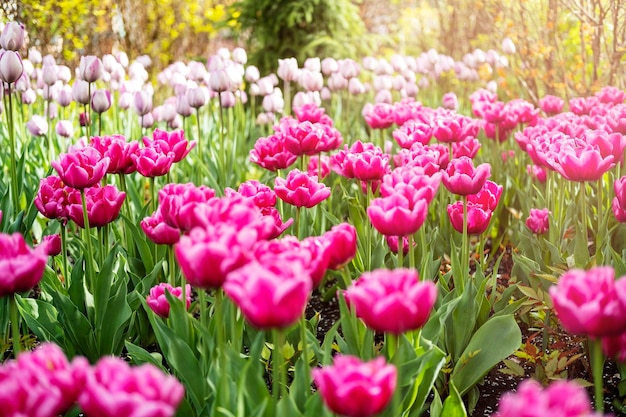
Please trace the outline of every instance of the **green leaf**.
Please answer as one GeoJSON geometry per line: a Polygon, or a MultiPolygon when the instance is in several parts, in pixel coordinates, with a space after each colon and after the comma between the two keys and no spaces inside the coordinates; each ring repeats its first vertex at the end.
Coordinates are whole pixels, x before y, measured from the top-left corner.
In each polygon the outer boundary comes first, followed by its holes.
{"type": "Polygon", "coordinates": [[[140,347],[128,341],[125,341],[125,346],[128,353],[133,364],[140,365],[145,363],[149,363],[159,368],[165,372],[166,370],[162,363],[162,359],[161,355],[157,352],[152,354],[140,347]]]}
{"type": "Polygon", "coordinates": [[[462,396],[473,386],[491,369],[497,364],[512,354],[521,345],[521,332],[512,314],[492,318],[478,329],[455,365],[451,375],[451,381],[458,389],[462,396]]]}
{"type": "Polygon", "coordinates": [[[449,417],[467,417],[467,413],[464,404],[458,391],[453,382],[449,383],[450,391],[448,398],[443,402],[442,416],[449,417]]]}
{"type": "Polygon", "coordinates": [[[59,324],[58,313],[54,306],[46,302],[29,298],[23,298],[16,294],[15,296],[20,314],[27,324],[29,328],[40,340],[51,341],[62,347],[68,356],[74,356],[74,350],[72,344],[66,343],[64,330],[59,324]]]}

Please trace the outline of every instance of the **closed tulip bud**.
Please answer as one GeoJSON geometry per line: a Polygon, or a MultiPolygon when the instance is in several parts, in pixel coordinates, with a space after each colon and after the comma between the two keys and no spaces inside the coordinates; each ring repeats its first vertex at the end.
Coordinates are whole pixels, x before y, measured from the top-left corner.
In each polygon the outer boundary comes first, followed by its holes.
{"type": "Polygon", "coordinates": [[[23,92],[21,97],[22,101],[23,104],[27,104],[28,105],[33,104],[36,100],[37,96],[35,91],[34,90],[30,88],[23,92]]]}
{"type": "Polygon", "coordinates": [[[549,228],[549,217],[550,213],[548,209],[536,209],[532,208],[530,211],[529,217],[527,218],[525,223],[528,228],[535,234],[539,235],[547,232],[549,228]]]}
{"type": "Polygon", "coordinates": [[[354,60],[350,59],[345,59],[339,62],[339,71],[345,79],[350,79],[358,76],[360,72],[360,69],[358,65],[354,60]]]}
{"type": "Polygon", "coordinates": [[[197,87],[188,89],[186,95],[187,97],[187,101],[190,107],[197,109],[206,105],[208,100],[207,95],[202,87],[197,87]]]}
{"type": "Polygon", "coordinates": [[[60,254],[62,250],[61,239],[59,233],[54,235],[50,235],[44,236],[40,245],[43,249],[44,253],[45,253],[49,256],[56,256],[60,254]]]}
{"type": "MultiPolygon", "coordinates": [[[[160,283],[150,289],[149,295],[146,298],[147,305],[158,315],[164,318],[168,318],[170,311],[170,305],[165,293],[167,291],[173,296],[181,300],[182,302],[182,287],[173,287],[167,283],[160,283]]],[[[186,284],[185,292],[186,296],[185,304],[187,309],[188,309],[191,303],[191,285],[186,284]]]]}
{"type": "Polygon", "coordinates": [[[73,98],[72,93],[72,89],[69,85],[65,84],[64,84],[59,91],[57,95],[56,100],[59,105],[63,107],[68,107],[71,103],[73,98]]]}
{"type": "Polygon", "coordinates": [[[280,91],[277,93],[273,93],[265,96],[262,102],[262,106],[265,111],[269,113],[282,113],[284,108],[284,100],[280,91]]]}
{"type": "Polygon", "coordinates": [[[185,94],[181,94],[176,96],[176,109],[177,113],[183,117],[190,117],[193,112],[192,108],[191,107],[188,102],[187,96],[185,94]]]}
{"type": "Polygon", "coordinates": [[[503,53],[510,55],[515,54],[516,50],[515,44],[514,43],[511,38],[507,38],[509,37],[503,39],[502,44],[502,49],[503,53]]]}
{"type": "Polygon", "coordinates": [[[220,94],[220,102],[222,107],[225,108],[231,108],[235,106],[236,102],[236,98],[233,92],[229,91],[225,91],[220,94]]]}
{"type": "Polygon", "coordinates": [[[126,110],[130,108],[133,102],[133,96],[130,92],[125,92],[120,94],[118,102],[118,107],[121,109],[126,110]]]}
{"type": "Polygon", "coordinates": [[[232,59],[235,63],[243,65],[246,64],[247,60],[247,55],[246,51],[242,48],[238,47],[232,50],[232,59]]]}
{"type": "Polygon", "coordinates": [[[232,87],[232,80],[225,68],[211,72],[209,79],[209,85],[212,91],[218,92],[222,92],[227,91],[232,87]]]}
{"type": "Polygon", "coordinates": [[[255,66],[251,65],[246,68],[245,73],[245,80],[250,83],[254,83],[259,80],[260,76],[259,69],[255,66]]]}
{"type": "Polygon", "coordinates": [[[16,22],[9,22],[5,25],[0,37],[0,45],[3,49],[13,51],[17,51],[21,49],[24,45],[25,31],[24,25],[20,23],[16,22]]]}
{"type": "Polygon", "coordinates": [[[329,75],[338,71],[339,70],[339,66],[337,62],[334,58],[328,57],[324,58],[321,62],[321,70],[323,74],[328,76],[329,75]]]}
{"type": "Polygon", "coordinates": [[[142,90],[135,92],[134,96],[133,107],[135,111],[139,116],[143,116],[147,114],[152,111],[153,104],[152,97],[148,92],[142,90]]]}
{"type": "Polygon", "coordinates": [[[140,116],[139,120],[142,127],[145,128],[149,128],[153,127],[155,123],[155,119],[152,113],[147,113],[146,115],[142,116],[140,116]]]}
{"type": "Polygon", "coordinates": [[[28,56],[28,60],[34,64],[36,65],[41,63],[42,61],[42,55],[40,51],[39,51],[35,48],[30,48],[29,51],[28,56]]]}
{"type": "Polygon", "coordinates": [[[295,81],[297,79],[299,71],[298,67],[298,63],[296,58],[278,59],[278,68],[277,73],[278,77],[287,82],[295,81]]]}
{"type": "Polygon", "coordinates": [[[48,86],[50,86],[56,83],[58,79],[57,73],[57,69],[55,64],[45,64],[42,68],[42,78],[44,83],[48,86]]]}
{"type": "Polygon", "coordinates": [[[74,100],[78,103],[82,105],[86,105],[90,103],[89,90],[89,83],[83,80],[75,80],[75,81],[72,87],[72,93],[74,100]]]}
{"type": "Polygon", "coordinates": [[[48,124],[46,118],[37,115],[33,115],[30,121],[26,123],[27,130],[29,131],[31,135],[38,137],[46,134],[48,129],[48,124]]]}
{"type": "Polygon", "coordinates": [[[71,122],[67,120],[59,120],[56,125],[55,130],[58,135],[62,137],[68,138],[72,136],[73,136],[74,132],[73,126],[71,122]]]}
{"type": "Polygon", "coordinates": [[[1,80],[9,84],[15,83],[19,79],[23,72],[24,67],[19,53],[14,51],[9,50],[3,52],[0,56],[0,80],[1,80]]]}
{"type": "Polygon", "coordinates": [[[91,102],[91,107],[93,111],[100,114],[107,111],[111,106],[111,95],[109,90],[104,89],[100,89],[95,91],[92,97],[91,102]]]}
{"type": "Polygon", "coordinates": [[[103,66],[102,61],[98,57],[90,55],[81,57],[79,68],[79,75],[82,80],[92,83],[98,80],[102,77],[103,71],[103,66]]]}

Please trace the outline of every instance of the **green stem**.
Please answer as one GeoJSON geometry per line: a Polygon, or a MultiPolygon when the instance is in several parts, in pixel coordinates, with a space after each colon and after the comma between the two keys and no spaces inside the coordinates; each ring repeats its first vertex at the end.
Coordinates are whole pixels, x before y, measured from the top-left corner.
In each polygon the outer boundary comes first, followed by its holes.
{"type": "Polygon", "coordinates": [[[603,181],[601,177],[597,185],[597,229],[595,237],[595,261],[596,265],[603,265],[603,258],[602,251],[604,242],[602,229],[603,225],[603,202],[602,197],[603,181]]]}
{"type": "Polygon", "coordinates": [[[215,289],[215,299],[213,321],[214,319],[216,323],[215,330],[216,328],[217,351],[219,356],[224,347],[225,343],[225,336],[223,331],[224,329],[223,323],[224,323],[222,311],[223,310],[224,294],[222,288],[215,289]]]}
{"type": "Polygon", "coordinates": [[[12,338],[13,350],[14,358],[17,358],[21,351],[20,343],[21,339],[21,335],[20,331],[18,310],[16,301],[15,297],[17,296],[14,294],[9,297],[9,309],[11,325],[12,333],[12,338]]]}
{"type": "Polygon", "coordinates": [[[300,238],[300,221],[301,211],[301,207],[297,206],[296,209],[294,223],[294,229],[296,237],[300,238]]]}
{"type": "Polygon", "coordinates": [[[596,411],[603,412],[604,408],[603,378],[604,356],[602,350],[601,339],[590,339],[589,344],[590,356],[594,387],[594,402],[596,411]]]}
{"type": "MultiPolygon", "coordinates": [[[[420,252],[422,258],[421,263],[421,267],[419,271],[420,277],[424,278],[426,274],[427,264],[430,263],[429,251],[427,248],[424,225],[422,225],[418,231],[418,236],[421,248],[420,252]]],[[[411,251],[411,245],[410,248],[411,251]]]]}
{"type": "MultiPolygon", "coordinates": [[[[200,114],[200,110],[198,107],[196,110],[196,115],[197,137],[197,141],[196,145],[198,149],[198,154],[200,166],[201,167],[205,166],[204,165],[203,143],[201,141],[201,133],[200,114]]],[[[202,174],[201,169],[197,169],[198,179],[198,184],[201,184],[202,174]]]]}
{"type": "MultiPolygon", "coordinates": [[[[168,245],[167,249],[168,255],[168,263],[169,281],[170,285],[175,286],[176,286],[175,270],[174,263],[174,253],[173,246],[169,245],[168,245]]],[[[184,282],[183,285],[183,292],[184,290],[184,282]]],[[[183,297],[183,301],[185,300],[183,297]]]]}
{"type": "Polygon", "coordinates": [[[412,234],[408,236],[408,244],[409,264],[409,268],[411,269],[415,269],[415,256],[413,244],[414,240],[414,236],[412,234]]]}
{"type": "Polygon", "coordinates": [[[546,312],[544,319],[544,325],[542,333],[542,353],[543,351],[546,355],[547,354],[549,338],[549,334],[548,330],[550,326],[550,322],[551,318],[550,309],[547,309],[546,312]]]}
{"type": "Polygon", "coordinates": [[[219,171],[223,176],[224,174],[223,183],[219,185],[222,187],[226,187],[226,156],[224,136],[224,123],[223,108],[221,98],[222,93],[220,91],[219,96],[219,107],[220,127],[219,131],[220,149],[220,162],[221,166],[219,171]]]}
{"type": "Polygon", "coordinates": [[[67,235],[66,224],[62,223],[61,226],[61,233],[62,255],[62,268],[63,278],[66,288],[69,288],[71,283],[70,278],[68,274],[68,268],[67,245],[67,235]]]}
{"type": "Polygon", "coordinates": [[[290,82],[288,81],[284,81],[284,105],[285,110],[284,114],[287,116],[290,115],[291,111],[291,105],[290,82]]]}
{"type": "Polygon", "coordinates": [[[402,269],[404,262],[404,255],[403,250],[404,252],[403,241],[403,236],[398,236],[398,242],[397,246],[398,252],[397,250],[398,260],[398,267],[402,269]]]}
{"type": "Polygon", "coordinates": [[[588,219],[586,195],[586,183],[581,181],[580,186],[580,203],[582,207],[582,231],[583,239],[585,243],[585,247],[584,258],[585,259],[584,264],[577,266],[584,267],[588,260],[589,255],[588,254],[588,219]]]}
{"type": "Polygon", "coordinates": [[[93,252],[91,240],[91,234],[88,216],[86,198],[84,189],[80,190],[81,195],[83,214],[85,237],[85,245],[86,249],[85,258],[86,275],[88,284],[88,288],[92,291],[94,290],[94,281],[93,252]]]}
{"type": "MultiPolygon", "coordinates": [[[[398,354],[399,348],[399,343],[401,335],[395,335],[390,333],[386,333],[388,344],[389,342],[388,350],[389,358],[391,362],[395,367],[397,371],[398,375],[398,379],[400,379],[400,359],[398,354]]],[[[392,416],[402,416],[400,391],[399,386],[393,394],[392,401],[392,416]]]]}
{"type": "Polygon", "coordinates": [[[281,396],[286,397],[286,388],[284,376],[284,359],[282,350],[284,343],[284,334],[282,329],[273,329],[274,342],[272,371],[273,369],[273,382],[272,391],[276,404],[280,400],[281,396]]]}
{"type": "Polygon", "coordinates": [[[9,134],[10,150],[11,155],[10,160],[11,191],[13,207],[13,212],[16,216],[20,208],[19,200],[18,182],[16,164],[16,149],[14,128],[13,111],[12,98],[11,83],[8,86],[8,100],[7,117],[9,134]]]}
{"type": "Polygon", "coordinates": [[[87,139],[89,143],[89,141],[92,135],[92,127],[91,120],[92,122],[91,113],[91,87],[92,83],[90,81],[88,84],[88,90],[89,104],[85,105],[85,109],[86,113],[85,116],[88,128],[88,135],[87,139]]]}
{"type": "Polygon", "coordinates": [[[98,126],[98,136],[102,136],[102,113],[99,113],[98,116],[99,121],[98,126]]]}
{"type": "Polygon", "coordinates": [[[461,293],[464,289],[466,276],[469,274],[469,246],[468,227],[467,200],[467,196],[463,196],[463,226],[462,247],[461,266],[462,276],[457,279],[455,278],[455,286],[459,286],[458,287],[461,293]]]}
{"type": "Polygon", "coordinates": [[[307,388],[307,392],[309,391],[311,383],[310,378],[310,370],[309,353],[307,340],[306,333],[306,317],[304,313],[300,320],[300,334],[302,346],[302,354],[305,368],[304,377],[304,384],[307,388]]]}

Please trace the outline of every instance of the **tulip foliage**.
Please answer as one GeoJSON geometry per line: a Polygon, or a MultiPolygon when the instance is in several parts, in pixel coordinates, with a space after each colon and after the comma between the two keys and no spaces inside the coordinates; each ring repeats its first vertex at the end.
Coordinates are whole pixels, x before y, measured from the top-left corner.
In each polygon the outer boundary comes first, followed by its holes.
{"type": "MultiPolygon", "coordinates": [[[[470,97],[428,84],[438,78],[433,62],[446,66],[449,60],[431,52],[420,57],[368,58],[361,61],[311,58],[300,64],[294,58],[279,61],[276,74],[263,75],[247,62],[246,50],[221,50],[204,62],[177,62],[156,75],[157,86],[150,84],[146,55],[130,62],[125,54],[83,57],[76,74],[50,56],[40,59],[34,50],[23,60],[23,27],[9,24],[0,41],[11,47],[0,53],[0,79],[5,87],[1,155],[9,180],[0,183],[0,266],[0,342],[9,347],[0,366],[1,402],[11,415],[166,416],[417,416],[429,410],[431,416],[470,415],[480,396],[483,377],[500,364],[515,374],[512,355],[522,358],[520,321],[543,328],[543,352],[552,348],[548,329],[559,326],[578,340],[587,337],[596,411],[603,411],[602,369],[605,356],[622,363],[626,357],[623,280],[626,203],[624,170],[626,93],[607,86],[594,95],[565,102],[547,95],[536,105],[521,99],[501,103],[496,93],[458,75],[470,97]],[[500,269],[505,255],[512,268],[500,269]]],[[[557,393],[575,396],[580,415],[592,415],[591,402],[573,383],[562,382],[545,389],[530,382],[503,398],[500,414],[537,416],[563,412],[557,393]],[[537,397],[533,414],[523,414],[522,402],[537,397]]]]}

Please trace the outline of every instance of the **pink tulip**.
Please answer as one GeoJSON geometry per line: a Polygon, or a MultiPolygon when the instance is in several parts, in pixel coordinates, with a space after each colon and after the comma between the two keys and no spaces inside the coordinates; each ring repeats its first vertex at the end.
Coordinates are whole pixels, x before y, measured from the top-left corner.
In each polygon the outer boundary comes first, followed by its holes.
{"type": "Polygon", "coordinates": [[[391,173],[384,176],[380,188],[380,193],[382,197],[387,197],[397,193],[402,194],[410,200],[414,202],[420,199],[424,199],[430,204],[434,198],[439,188],[441,176],[440,172],[435,172],[430,175],[425,174],[426,169],[416,166],[402,166],[393,170],[391,173]]]}
{"type": "Polygon", "coordinates": [[[543,417],[548,416],[571,417],[600,417],[600,415],[593,412],[587,392],[584,388],[573,381],[564,380],[552,382],[547,388],[543,388],[538,381],[530,379],[522,381],[516,392],[510,392],[503,394],[494,417],[543,417]]]}
{"type": "Polygon", "coordinates": [[[317,176],[321,171],[321,179],[325,178],[329,175],[331,171],[330,162],[330,158],[325,155],[321,155],[321,169],[319,169],[320,157],[316,156],[311,156],[307,168],[307,172],[309,176],[317,176]]]}
{"type": "Polygon", "coordinates": [[[59,120],[56,125],[55,128],[55,132],[60,136],[66,138],[72,137],[74,133],[74,129],[72,123],[68,120],[59,120]]]}
{"type": "Polygon", "coordinates": [[[436,285],[430,281],[419,281],[417,271],[403,268],[392,270],[380,269],[365,273],[345,291],[345,296],[350,308],[354,308],[357,317],[361,318],[367,326],[376,331],[398,334],[419,329],[426,324],[437,297],[436,285]]]}
{"type": "Polygon", "coordinates": [[[111,106],[111,95],[109,90],[103,89],[97,89],[93,94],[90,103],[93,111],[99,114],[106,112],[111,106]]]}
{"type": "Polygon", "coordinates": [[[139,116],[144,116],[152,111],[153,107],[152,95],[145,91],[141,90],[135,92],[133,98],[133,108],[139,116]]]}
{"type": "Polygon", "coordinates": [[[536,209],[532,208],[530,211],[529,216],[526,220],[525,224],[533,233],[538,235],[543,234],[547,232],[549,228],[549,219],[550,213],[547,208],[541,209],[536,209]]]}
{"type": "Polygon", "coordinates": [[[2,31],[0,38],[0,47],[5,50],[10,51],[18,51],[24,46],[25,34],[25,28],[23,24],[18,22],[7,22],[2,31]]]}
{"type": "Polygon", "coordinates": [[[616,336],[601,337],[602,349],[605,355],[609,358],[613,358],[622,363],[626,362],[626,332],[620,334],[616,336]]]}
{"type": "MultiPolygon", "coordinates": [[[[90,227],[102,227],[114,221],[118,216],[127,193],[119,191],[115,186],[111,185],[102,186],[97,185],[92,187],[85,189],[85,194],[88,217],[90,227]]],[[[70,219],[76,223],[79,227],[84,228],[84,219],[81,196],[76,193],[70,195],[69,200],[68,212],[70,219]]]]}
{"type": "Polygon", "coordinates": [[[33,115],[30,120],[26,123],[26,127],[30,134],[36,137],[40,137],[47,134],[48,126],[47,120],[43,117],[38,115],[33,115]]]}
{"type": "Polygon", "coordinates": [[[246,319],[254,326],[261,329],[276,328],[286,328],[295,323],[303,314],[309,298],[312,287],[312,282],[308,273],[298,261],[264,264],[254,261],[229,274],[224,285],[224,291],[241,310],[246,319]]]}
{"type": "Polygon", "coordinates": [[[464,156],[463,157],[452,159],[447,168],[443,173],[442,180],[447,189],[454,194],[465,196],[466,195],[477,194],[482,188],[487,179],[491,173],[491,168],[489,164],[482,164],[475,168],[471,159],[464,156]]]}
{"type": "Polygon", "coordinates": [[[61,154],[58,161],[52,161],[51,165],[57,172],[64,183],[71,187],[78,189],[83,189],[91,187],[100,181],[106,173],[110,162],[110,158],[104,157],[94,147],[84,147],[69,153],[61,154]]]}
{"type": "Polygon", "coordinates": [[[133,417],[141,415],[143,417],[172,417],[184,395],[184,387],[175,377],[163,374],[161,370],[150,364],[144,364],[140,366],[131,368],[123,359],[108,356],[100,359],[94,367],[87,373],[85,384],[77,402],[86,415],[97,417],[133,417]]]}
{"type": "Polygon", "coordinates": [[[205,204],[215,196],[215,190],[203,185],[197,187],[192,183],[187,183],[183,184],[167,184],[160,190],[158,195],[159,205],[159,210],[162,216],[163,221],[169,226],[184,232],[188,232],[194,227],[198,225],[197,219],[194,210],[199,205],[205,204]]]}
{"type": "Polygon", "coordinates": [[[86,81],[80,79],[76,79],[72,86],[72,94],[73,98],[76,102],[80,104],[85,105],[89,104],[91,98],[89,95],[89,83],[86,81]]]}
{"type": "Polygon", "coordinates": [[[41,242],[39,246],[42,246],[44,252],[48,256],[56,256],[60,254],[62,250],[61,239],[60,234],[55,234],[53,235],[47,235],[43,237],[41,242]]]}
{"type": "Polygon", "coordinates": [[[380,102],[373,105],[367,104],[363,110],[363,117],[370,128],[375,129],[385,129],[393,125],[394,121],[394,106],[390,104],[380,102]]]}
{"type": "Polygon", "coordinates": [[[331,126],[319,123],[312,123],[307,121],[298,123],[294,125],[284,125],[281,119],[281,125],[286,127],[282,130],[285,147],[288,151],[295,155],[316,155],[322,152],[328,152],[338,148],[342,142],[341,134],[331,126]]]}
{"type": "Polygon", "coordinates": [[[410,149],[412,145],[418,142],[426,146],[430,142],[432,135],[432,129],[429,124],[424,123],[412,120],[408,120],[392,133],[393,137],[401,148],[410,149]]]}
{"type": "Polygon", "coordinates": [[[282,169],[286,169],[296,161],[297,156],[287,150],[285,146],[284,134],[277,134],[259,138],[250,152],[250,161],[260,166],[273,172],[282,169]]]}
{"type": "Polygon", "coordinates": [[[36,197],[35,195],[34,203],[40,213],[50,219],[56,219],[65,224],[69,220],[68,206],[70,203],[69,195],[77,192],[75,189],[65,186],[59,177],[51,175],[40,180],[40,184],[36,197]]]}
{"type": "Polygon", "coordinates": [[[556,285],[550,288],[550,293],[557,316],[565,329],[574,334],[586,335],[592,338],[597,338],[607,336],[614,336],[626,331],[626,323],[623,319],[626,313],[626,279],[615,279],[615,271],[610,267],[595,267],[587,271],[574,269],[563,274],[556,285]]]}
{"type": "Polygon", "coordinates": [[[380,357],[368,362],[362,362],[359,358],[345,355],[339,355],[334,358],[333,365],[312,370],[312,375],[316,385],[325,404],[333,413],[348,417],[369,417],[374,416],[382,412],[390,402],[397,385],[397,369],[392,365],[386,364],[384,358],[380,357]]]}
{"type": "Polygon", "coordinates": [[[599,91],[594,94],[599,100],[602,104],[603,103],[614,105],[623,104],[626,98],[626,93],[618,88],[610,86],[605,86],[599,91]]]}
{"type": "Polygon", "coordinates": [[[563,110],[564,102],[561,98],[555,96],[547,95],[540,99],[538,103],[541,110],[548,115],[554,115],[559,113],[563,110]]]}
{"type": "Polygon", "coordinates": [[[264,218],[271,220],[271,226],[269,234],[266,237],[266,239],[274,239],[278,237],[295,221],[292,217],[285,222],[283,222],[279,211],[274,207],[266,207],[261,209],[261,212],[264,218]]]}
{"type": "Polygon", "coordinates": [[[317,104],[313,103],[307,103],[299,107],[295,107],[293,110],[299,122],[307,121],[311,123],[319,123],[327,125],[333,127],[333,122],[328,115],[325,114],[325,109],[317,106],[317,104]]]}
{"type": "Polygon", "coordinates": [[[278,67],[277,74],[279,78],[287,82],[295,81],[297,79],[299,71],[297,62],[296,58],[278,59],[278,67]]]}
{"type": "MultiPolygon", "coordinates": [[[[150,289],[149,295],[146,298],[147,305],[158,315],[164,318],[168,318],[170,311],[170,305],[165,294],[166,290],[173,296],[182,300],[182,287],[173,287],[167,283],[160,283],[150,289]]],[[[188,283],[185,288],[186,300],[186,309],[189,309],[191,302],[191,287],[188,283]]]]}
{"type": "Polygon", "coordinates": [[[286,179],[278,177],[275,180],[274,191],[279,198],[289,204],[299,207],[303,207],[310,208],[318,204],[330,196],[330,188],[318,182],[316,176],[312,176],[295,169],[288,174],[286,179]]]}
{"type": "Polygon", "coordinates": [[[89,365],[85,358],[77,357],[70,364],[63,352],[58,346],[48,342],[44,342],[32,351],[22,353],[17,360],[5,362],[0,368],[0,402],[2,406],[1,416],[8,416],[54,417],[65,414],[73,405],[76,401],[84,384],[85,378],[89,365]]]}
{"type": "Polygon", "coordinates": [[[173,163],[176,156],[174,152],[171,151],[168,145],[162,146],[163,144],[160,142],[155,142],[150,146],[138,149],[137,153],[130,155],[137,170],[142,176],[151,178],[152,177],[164,176],[168,173],[173,163]]]}
{"type": "Polygon", "coordinates": [[[88,56],[82,56],[80,60],[79,69],[78,67],[79,74],[79,78],[89,83],[97,82],[102,77],[103,71],[103,66],[102,62],[99,57],[94,56],[90,55],[88,56]]]}
{"type": "Polygon", "coordinates": [[[444,95],[442,99],[442,104],[445,109],[456,111],[458,108],[458,100],[456,94],[452,92],[451,92],[444,94],[444,95]]]}
{"type": "Polygon", "coordinates": [[[474,158],[480,149],[481,146],[479,141],[475,137],[469,136],[463,140],[459,142],[455,142],[452,144],[453,154],[453,158],[458,158],[462,156],[466,156],[472,158],[474,158]]]}
{"type": "Polygon", "coordinates": [[[477,193],[472,195],[467,195],[468,202],[472,203],[481,207],[486,210],[495,211],[498,204],[503,191],[503,187],[491,181],[487,180],[484,185],[482,189],[477,193]]]}
{"type": "Polygon", "coordinates": [[[424,199],[420,199],[412,201],[402,194],[395,193],[387,197],[373,199],[367,209],[368,217],[378,232],[386,236],[407,236],[416,233],[423,224],[428,212],[428,202],[424,199]]]}
{"type": "Polygon", "coordinates": [[[47,261],[46,247],[42,247],[33,249],[27,246],[22,235],[17,233],[11,235],[0,233],[0,269],[3,273],[0,279],[0,297],[2,297],[31,290],[41,280],[47,261]]]}
{"type": "Polygon", "coordinates": [[[371,143],[364,143],[360,141],[356,141],[349,149],[345,144],[344,149],[335,154],[331,158],[331,167],[334,171],[343,176],[348,178],[352,178],[367,182],[379,180],[389,171],[389,157],[382,150],[371,143]]]}
{"type": "Polygon", "coordinates": [[[233,225],[225,224],[218,224],[214,226],[198,227],[191,230],[188,235],[182,236],[179,241],[174,247],[176,258],[186,279],[192,286],[207,289],[220,288],[229,273],[241,267],[247,263],[252,247],[258,240],[256,236],[250,237],[246,230],[240,232],[233,225]]]}
{"type": "Polygon", "coordinates": [[[276,205],[277,199],[275,192],[269,187],[256,180],[248,180],[239,185],[237,193],[244,197],[252,199],[257,207],[261,208],[273,207],[276,205]]]}
{"type": "Polygon", "coordinates": [[[552,151],[548,157],[547,163],[564,177],[569,180],[578,182],[591,181],[597,181],[609,170],[614,166],[615,156],[606,152],[604,156],[598,146],[569,141],[563,142],[559,148],[552,151]]]}
{"type": "MultiPolygon", "coordinates": [[[[467,231],[469,235],[478,235],[484,233],[488,228],[493,212],[479,204],[468,202],[467,211],[467,222],[468,220],[467,231]]],[[[463,202],[457,201],[456,203],[447,205],[447,210],[448,216],[453,227],[458,233],[463,233],[463,202]]]]}
{"type": "Polygon", "coordinates": [[[326,252],[328,257],[328,269],[337,270],[341,268],[355,257],[357,250],[357,235],[355,227],[347,223],[340,223],[340,224],[333,226],[331,230],[325,233],[322,237],[326,242],[327,248],[326,252]]]}
{"type": "Polygon", "coordinates": [[[125,137],[121,135],[114,135],[110,136],[96,136],[91,138],[91,146],[98,150],[104,157],[107,157],[111,160],[106,173],[121,174],[129,174],[136,171],[136,167],[131,156],[136,155],[139,149],[139,143],[136,141],[127,142],[125,137]]]}
{"type": "Polygon", "coordinates": [[[541,183],[545,183],[547,179],[547,175],[545,170],[540,166],[536,165],[527,165],[527,172],[531,177],[535,179],[541,183]]]}
{"type": "Polygon", "coordinates": [[[148,238],[156,244],[169,245],[174,245],[180,240],[180,230],[170,226],[163,220],[160,207],[157,211],[150,216],[143,219],[140,223],[142,229],[148,238]]]}
{"type": "MultiPolygon", "coordinates": [[[[395,253],[399,253],[399,242],[402,238],[402,243],[403,255],[407,255],[409,251],[409,241],[407,235],[400,238],[397,236],[386,236],[385,239],[390,251],[395,253]]],[[[416,243],[413,241],[413,247],[416,247],[416,243]]]]}
{"type": "Polygon", "coordinates": [[[0,79],[6,83],[11,84],[16,82],[21,76],[24,70],[24,65],[18,52],[9,50],[0,52],[0,79]]]}
{"type": "Polygon", "coordinates": [[[143,142],[146,147],[153,146],[154,143],[159,143],[163,150],[167,149],[174,154],[173,162],[175,163],[179,162],[188,155],[190,151],[194,148],[197,142],[195,141],[187,141],[184,136],[184,131],[180,130],[169,132],[159,129],[155,129],[153,132],[153,140],[146,137],[143,138],[143,142]]]}

